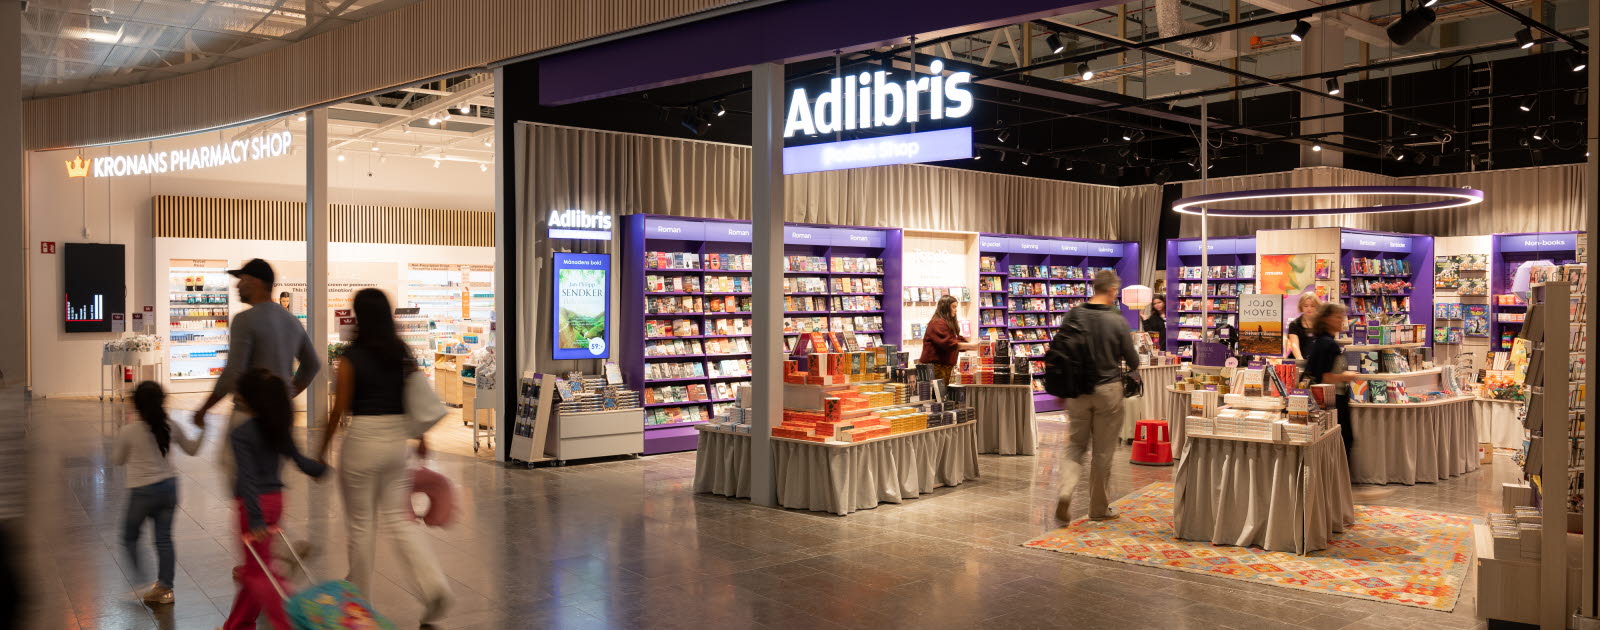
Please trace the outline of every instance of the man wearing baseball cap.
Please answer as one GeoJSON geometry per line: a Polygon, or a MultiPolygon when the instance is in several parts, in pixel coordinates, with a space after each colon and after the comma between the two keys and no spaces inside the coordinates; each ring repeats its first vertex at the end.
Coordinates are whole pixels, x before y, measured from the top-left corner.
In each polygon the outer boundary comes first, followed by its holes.
{"type": "Polygon", "coordinates": [[[297,318],[271,298],[276,275],[267,261],[257,258],[228,273],[238,278],[237,288],[241,301],[251,307],[234,316],[230,325],[227,363],[212,393],[195,413],[195,423],[203,426],[205,414],[226,395],[231,394],[240,375],[253,368],[264,368],[291,385],[291,396],[296,396],[306,389],[322,366],[319,357],[304,327],[297,318]]]}

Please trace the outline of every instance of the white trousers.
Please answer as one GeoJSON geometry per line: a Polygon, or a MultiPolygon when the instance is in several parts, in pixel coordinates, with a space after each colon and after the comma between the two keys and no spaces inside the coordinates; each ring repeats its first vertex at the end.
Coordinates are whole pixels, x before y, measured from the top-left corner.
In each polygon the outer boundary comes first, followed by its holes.
{"type": "Polygon", "coordinates": [[[434,612],[442,612],[451,597],[448,583],[421,523],[412,518],[412,481],[409,465],[408,422],[403,415],[351,416],[342,448],[339,470],[344,501],[347,513],[349,569],[348,579],[369,598],[373,596],[372,581],[379,531],[397,544],[402,569],[414,579],[424,603],[437,602],[441,604],[434,612]]]}

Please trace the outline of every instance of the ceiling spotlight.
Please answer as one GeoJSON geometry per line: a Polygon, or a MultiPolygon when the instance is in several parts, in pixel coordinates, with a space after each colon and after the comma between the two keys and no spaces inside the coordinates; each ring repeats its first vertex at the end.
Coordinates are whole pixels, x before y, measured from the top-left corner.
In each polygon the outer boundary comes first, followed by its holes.
{"type": "Polygon", "coordinates": [[[692,116],[687,116],[680,121],[681,125],[693,134],[697,136],[702,134],[711,124],[699,115],[696,114],[692,116]]]}
{"type": "Polygon", "coordinates": [[[375,144],[373,144],[370,148],[371,151],[375,152],[379,151],[379,147],[375,144]]]}
{"type": "Polygon", "coordinates": [[[297,122],[305,122],[307,119],[306,115],[302,113],[297,116],[296,119],[297,122]]]}
{"type": "Polygon", "coordinates": [[[1058,34],[1052,33],[1045,38],[1047,45],[1051,50],[1053,54],[1061,54],[1066,48],[1064,43],[1058,34]]]}
{"type": "Polygon", "coordinates": [[[1407,126],[1404,131],[1405,135],[1414,137],[1418,135],[1418,129],[1416,125],[1412,124],[1407,126]]]}
{"type": "Polygon", "coordinates": [[[1303,20],[1299,20],[1290,34],[1290,38],[1297,42],[1302,42],[1311,29],[1311,25],[1307,22],[1303,20]]]}
{"type": "Polygon", "coordinates": [[[441,164],[441,160],[437,158],[436,157],[433,161],[433,167],[436,168],[440,168],[441,164]]]}
{"type": "Polygon", "coordinates": [[[720,100],[714,106],[713,111],[714,115],[718,117],[724,116],[727,112],[727,111],[724,105],[720,100]]]}
{"type": "Polygon", "coordinates": [[[1532,133],[1532,138],[1535,140],[1543,140],[1547,132],[1546,132],[1544,127],[1535,127],[1532,133]]]}
{"type": "Polygon", "coordinates": [[[1325,82],[1326,90],[1329,95],[1339,95],[1342,91],[1340,83],[1337,77],[1328,77],[1325,82]]]}
{"type": "Polygon", "coordinates": [[[1002,150],[998,152],[998,157],[999,161],[1004,162],[1007,156],[1006,152],[1002,150]]]}
{"type": "Polygon", "coordinates": [[[1117,149],[1116,152],[1119,157],[1127,157],[1131,153],[1131,149],[1126,146],[1122,146],[1117,149]]]}
{"type": "Polygon", "coordinates": [[[1133,132],[1128,129],[1123,129],[1121,135],[1122,140],[1127,141],[1133,141],[1133,132]]]}
{"type": "Polygon", "coordinates": [[[972,159],[977,160],[981,160],[983,156],[981,148],[974,151],[974,155],[972,159]]]}
{"type": "Polygon", "coordinates": [[[1527,26],[1515,33],[1515,39],[1521,49],[1530,49],[1535,43],[1531,29],[1527,26]]]}
{"type": "Polygon", "coordinates": [[[387,161],[387,156],[380,156],[380,164],[386,163],[387,161]]]}
{"type": "Polygon", "coordinates": [[[1425,6],[1421,6],[1403,14],[1400,18],[1387,27],[1386,31],[1390,41],[1397,45],[1404,45],[1410,42],[1436,20],[1436,14],[1432,9],[1425,6]]]}
{"type": "Polygon", "coordinates": [[[1020,162],[1022,166],[1029,166],[1032,159],[1032,155],[1025,155],[1021,158],[1020,162]]]}
{"type": "Polygon", "coordinates": [[[1094,71],[1092,70],[1087,62],[1083,62],[1077,65],[1077,73],[1082,81],[1092,80],[1094,76],[1094,71]]]}
{"type": "Polygon", "coordinates": [[[447,108],[440,117],[441,119],[446,121],[452,119],[452,115],[447,108]]]}
{"type": "Polygon", "coordinates": [[[1530,112],[1536,103],[1536,97],[1532,95],[1529,95],[1520,100],[1518,106],[1521,111],[1530,112]]]}
{"type": "Polygon", "coordinates": [[[1419,152],[1412,155],[1413,160],[1416,164],[1420,166],[1424,164],[1427,160],[1427,156],[1424,154],[1419,152]]]}
{"type": "Polygon", "coordinates": [[[430,117],[427,121],[430,126],[436,126],[440,124],[440,119],[436,117],[430,117]]]}
{"type": "Polygon", "coordinates": [[[1135,142],[1139,142],[1143,140],[1145,136],[1144,132],[1140,130],[1135,130],[1132,135],[1131,141],[1135,142]]]}
{"type": "Polygon", "coordinates": [[[458,108],[458,112],[462,114],[468,114],[470,111],[470,105],[463,102],[458,108]]]}
{"type": "Polygon", "coordinates": [[[480,171],[481,172],[487,172],[488,168],[488,166],[489,165],[480,163],[479,165],[480,171]]]}
{"type": "Polygon", "coordinates": [[[482,142],[483,146],[488,147],[493,147],[493,141],[492,137],[487,137],[482,142]]]}
{"type": "Polygon", "coordinates": [[[1065,165],[1064,170],[1069,171],[1074,170],[1075,166],[1074,162],[1068,161],[1065,165]]]}
{"type": "Polygon", "coordinates": [[[1569,68],[1574,72],[1581,72],[1587,68],[1587,58],[1581,53],[1574,51],[1568,57],[1569,68]]]}
{"type": "Polygon", "coordinates": [[[402,132],[403,134],[407,134],[411,133],[411,127],[408,122],[404,127],[403,125],[402,132]]]}
{"type": "Polygon", "coordinates": [[[1405,154],[1403,150],[1395,149],[1393,153],[1394,159],[1397,161],[1403,161],[1405,157],[1405,154]]]}
{"type": "Polygon", "coordinates": [[[1319,152],[1323,150],[1321,144],[1318,142],[1313,144],[1312,151],[1319,152]]]}
{"type": "Polygon", "coordinates": [[[1010,131],[1008,128],[1002,127],[996,133],[995,137],[997,142],[1004,143],[1010,138],[1010,131]]]}
{"type": "Polygon", "coordinates": [[[341,153],[337,155],[336,160],[340,162],[342,162],[346,160],[346,156],[342,153],[341,153]]]}

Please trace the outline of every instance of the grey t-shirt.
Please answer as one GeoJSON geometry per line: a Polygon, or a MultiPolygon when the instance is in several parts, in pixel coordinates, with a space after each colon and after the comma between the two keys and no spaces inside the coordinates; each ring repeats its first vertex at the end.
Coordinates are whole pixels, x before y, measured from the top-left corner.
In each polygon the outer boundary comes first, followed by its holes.
{"type": "Polygon", "coordinates": [[[249,369],[264,368],[289,384],[291,395],[307,387],[322,365],[316,351],[300,321],[276,302],[265,301],[235,315],[230,328],[229,354],[226,368],[219,378],[215,390],[218,396],[232,393],[239,377],[249,369]]]}

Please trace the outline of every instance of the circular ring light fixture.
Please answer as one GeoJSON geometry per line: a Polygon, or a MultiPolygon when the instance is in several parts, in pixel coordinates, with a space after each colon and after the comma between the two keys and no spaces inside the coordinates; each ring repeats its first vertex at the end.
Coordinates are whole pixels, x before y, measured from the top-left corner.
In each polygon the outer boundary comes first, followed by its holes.
{"type": "Polygon", "coordinates": [[[1172,207],[1175,212],[1200,216],[1203,204],[1208,215],[1218,217],[1282,217],[1409,212],[1452,208],[1480,204],[1483,200],[1483,192],[1477,189],[1421,186],[1335,186],[1269,189],[1208,194],[1179,199],[1172,207]],[[1316,196],[1351,195],[1386,197],[1401,196],[1431,196],[1439,199],[1418,203],[1358,207],[1296,210],[1290,209],[1249,210],[1216,208],[1211,205],[1236,201],[1316,196]]]}

